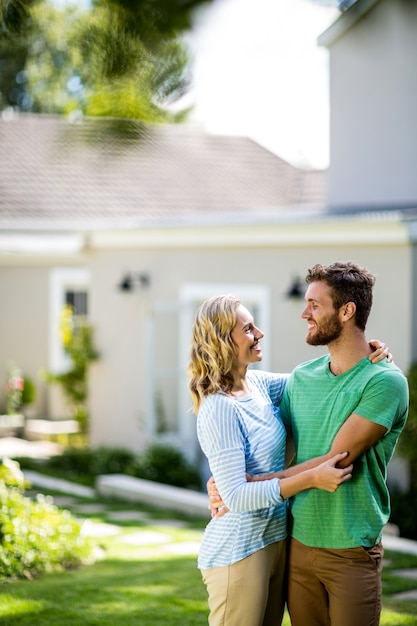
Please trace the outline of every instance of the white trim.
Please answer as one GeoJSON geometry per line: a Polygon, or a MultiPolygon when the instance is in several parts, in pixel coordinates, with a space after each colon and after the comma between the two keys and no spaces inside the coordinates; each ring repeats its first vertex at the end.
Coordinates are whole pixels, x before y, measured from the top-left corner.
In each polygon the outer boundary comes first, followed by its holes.
{"type": "Polygon", "coordinates": [[[368,214],[366,218],[347,219],[319,220],[294,225],[282,224],[275,224],[263,226],[224,226],[220,229],[213,227],[197,228],[199,227],[162,229],[148,229],[91,234],[91,246],[96,249],[129,248],[136,247],[141,249],[158,248],[184,248],[195,249],[205,247],[211,248],[256,247],[264,246],[295,247],[309,246],[320,247],[330,243],[340,245],[364,244],[374,246],[403,244],[408,242],[408,230],[405,222],[401,222],[396,214],[372,216],[368,214]]]}
{"type": "Polygon", "coordinates": [[[319,46],[323,46],[328,48],[332,46],[336,40],[343,36],[358,21],[377,4],[380,0],[361,0],[353,3],[346,11],[342,12],[338,18],[318,37],[317,41],[319,46]]]}

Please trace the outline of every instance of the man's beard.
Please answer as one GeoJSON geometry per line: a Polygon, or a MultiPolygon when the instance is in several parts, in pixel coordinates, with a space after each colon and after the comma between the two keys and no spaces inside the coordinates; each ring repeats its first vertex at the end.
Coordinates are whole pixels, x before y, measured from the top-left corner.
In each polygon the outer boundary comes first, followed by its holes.
{"type": "Polygon", "coordinates": [[[327,345],[339,338],[342,332],[343,325],[338,318],[337,315],[333,315],[324,320],[320,324],[320,326],[316,325],[313,330],[313,334],[308,333],[306,337],[306,342],[310,345],[327,345]]]}

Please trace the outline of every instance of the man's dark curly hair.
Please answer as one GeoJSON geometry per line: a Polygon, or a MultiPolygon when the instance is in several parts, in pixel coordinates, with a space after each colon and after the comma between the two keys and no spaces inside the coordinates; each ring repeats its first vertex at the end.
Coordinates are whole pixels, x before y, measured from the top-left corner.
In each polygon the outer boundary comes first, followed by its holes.
{"type": "Polygon", "coordinates": [[[364,331],[371,310],[373,299],[373,287],[375,283],[375,276],[366,269],[352,262],[336,262],[327,266],[321,264],[317,264],[308,271],[306,278],[307,285],[313,282],[323,282],[330,286],[332,291],[333,306],[336,310],[349,302],[354,302],[356,306],[355,323],[357,327],[364,331]]]}

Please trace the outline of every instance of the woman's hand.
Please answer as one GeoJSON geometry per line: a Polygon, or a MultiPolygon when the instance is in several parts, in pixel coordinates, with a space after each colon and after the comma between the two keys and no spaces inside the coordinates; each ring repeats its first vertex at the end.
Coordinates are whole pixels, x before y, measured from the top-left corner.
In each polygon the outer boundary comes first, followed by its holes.
{"type": "Polygon", "coordinates": [[[375,349],[369,356],[369,360],[373,363],[376,363],[386,358],[388,362],[393,362],[393,356],[389,351],[389,347],[384,343],[378,340],[370,340],[369,343],[370,347],[375,349]]]}
{"type": "Polygon", "coordinates": [[[315,488],[316,488],[330,492],[335,492],[340,485],[348,480],[352,477],[353,465],[351,464],[345,468],[341,469],[336,468],[337,463],[343,460],[349,454],[347,452],[337,454],[328,460],[315,467],[312,471],[314,476],[313,479],[315,488]]]}
{"type": "Polygon", "coordinates": [[[207,482],[206,487],[210,502],[208,509],[211,510],[211,514],[212,518],[220,518],[230,510],[225,506],[222,500],[216,485],[215,480],[212,475],[207,482]]]}

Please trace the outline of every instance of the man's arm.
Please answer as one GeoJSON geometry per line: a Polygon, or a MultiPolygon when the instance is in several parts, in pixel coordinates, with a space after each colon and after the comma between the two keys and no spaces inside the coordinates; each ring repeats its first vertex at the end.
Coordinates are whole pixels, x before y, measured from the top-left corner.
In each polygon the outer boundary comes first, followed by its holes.
{"type": "Polygon", "coordinates": [[[337,464],[340,467],[345,467],[353,462],[365,452],[377,443],[387,432],[387,428],[353,412],[341,427],[336,435],[331,448],[325,458],[328,458],[343,450],[349,451],[348,456],[337,464]]]}
{"type": "Polygon", "coordinates": [[[316,467],[323,462],[328,460],[336,454],[346,451],[350,452],[342,461],[338,462],[337,467],[343,468],[351,464],[360,456],[379,441],[387,432],[387,428],[369,420],[357,414],[353,413],[346,420],[340,428],[333,441],[331,448],[328,453],[321,456],[310,459],[302,463],[292,466],[281,471],[260,477],[254,477],[250,480],[264,480],[270,478],[287,478],[295,475],[303,471],[316,467]]]}

